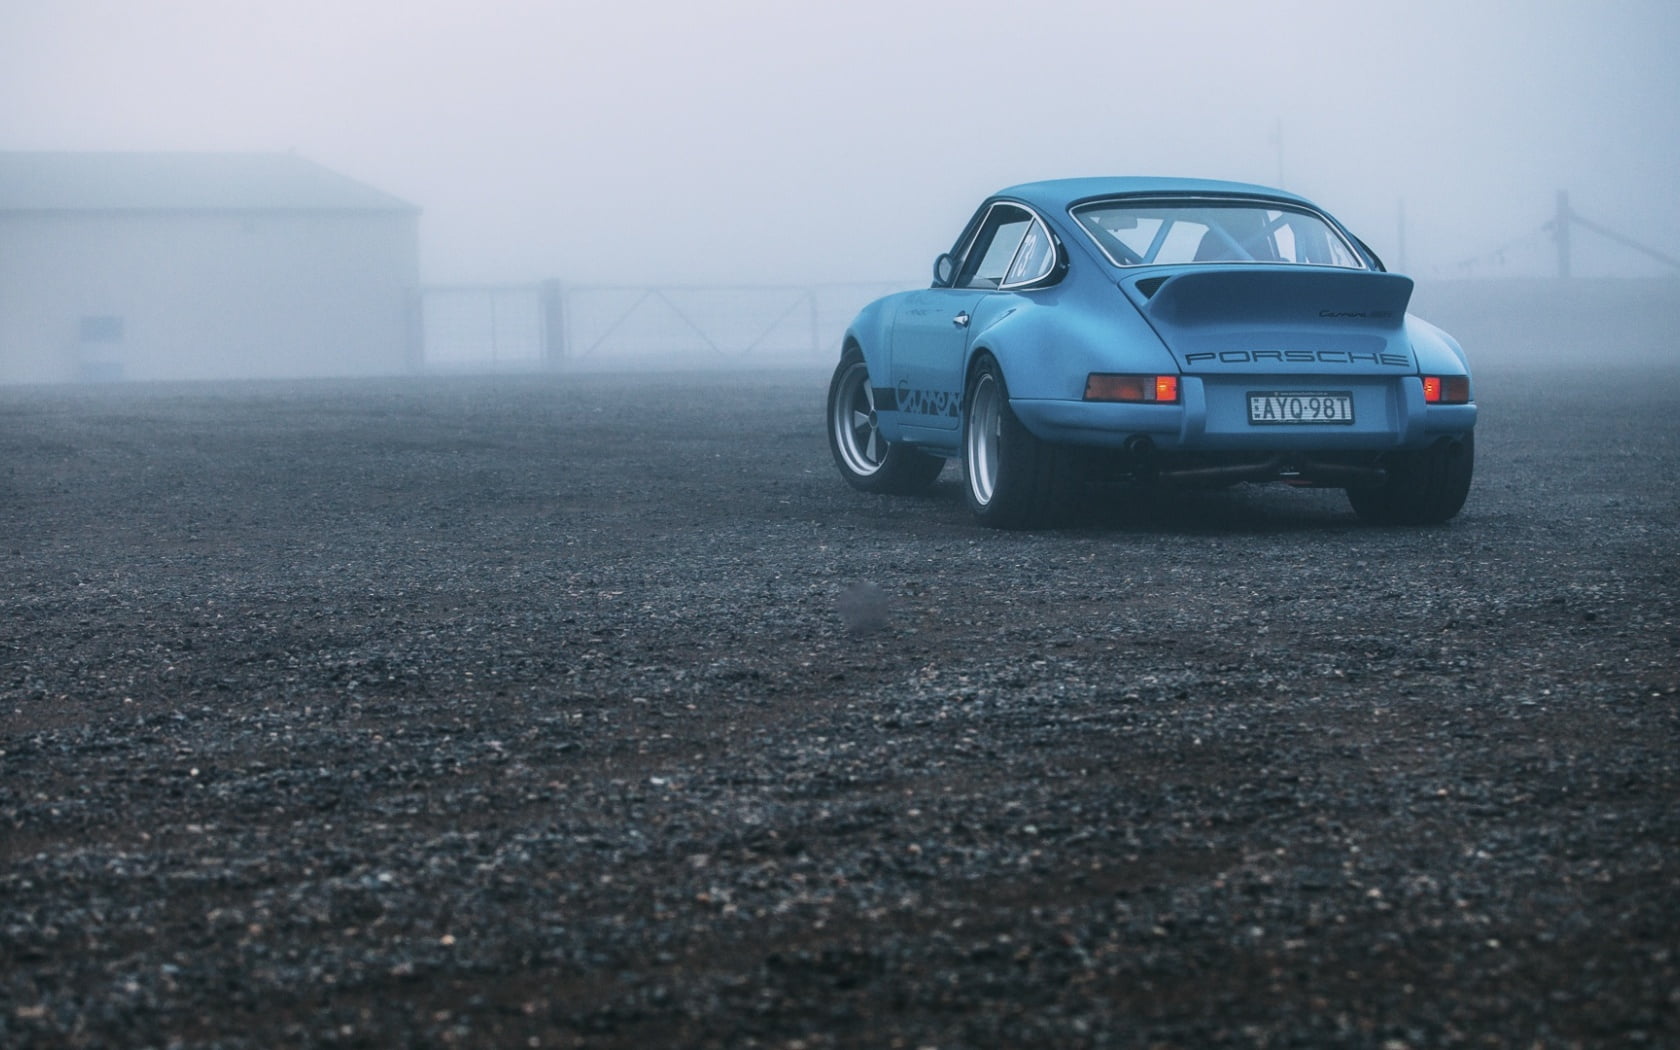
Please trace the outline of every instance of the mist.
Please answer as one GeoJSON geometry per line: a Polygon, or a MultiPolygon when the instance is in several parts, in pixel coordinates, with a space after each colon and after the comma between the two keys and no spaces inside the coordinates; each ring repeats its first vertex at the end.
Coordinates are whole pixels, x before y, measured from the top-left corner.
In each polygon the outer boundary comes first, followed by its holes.
{"type": "MultiPolygon", "coordinates": [[[[1395,266],[1421,277],[1549,276],[1556,264],[1546,224],[1560,189],[1583,216],[1664,250],[1680,239],[1680,63],[1680,10],[1665,2],[1420,2],[1374,9],[1340,2],[1008,5],[987,0],[956,5],[870,0],[822,7],[739,0],[704,5],[364,0],[358,3],[65,0],[0,7],[0,149],[14,150],[289,151],[419,205],[422,280],[429,282],[565,280],[568,284],[919,281],[983,196],[1015,181],[1084,174],[1192,175],[1276,184],[1318,200],[1395,266]]],[[[1574,270],[1579,276],[1651,276],[1674,271],[1615,244],[1580,237],[1574,270]]]]}

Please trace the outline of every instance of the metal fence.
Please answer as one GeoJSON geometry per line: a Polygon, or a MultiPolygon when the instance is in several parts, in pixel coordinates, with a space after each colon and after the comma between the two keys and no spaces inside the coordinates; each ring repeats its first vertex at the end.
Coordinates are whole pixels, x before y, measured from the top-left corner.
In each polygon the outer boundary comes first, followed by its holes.
{"type": "Polygon", "coordinates": [[[422,290],[419,309],[423,365],[432,370],[537,369],[550,364],[554,356],[554,285],[511,285],[431,286],[422,290]]]}
{"type": "Polygon", "coordinates": [[[420,307],[423,366],[429,370],[533,370],[550,368],[701,367],[815,363],[833,358],[846,325],[862,304],[905,285],[880,282],[789,286],[569,286],[548,282],[522,285],[434,286],[423,289],[420,307]]]}

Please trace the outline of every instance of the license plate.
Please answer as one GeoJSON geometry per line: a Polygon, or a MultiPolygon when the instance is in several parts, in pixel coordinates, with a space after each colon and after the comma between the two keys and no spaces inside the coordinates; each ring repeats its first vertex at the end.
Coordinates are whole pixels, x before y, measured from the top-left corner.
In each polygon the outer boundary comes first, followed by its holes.
{"type": "Polygon", "coordinates": [[[1270,391],[1248,393],[1249,422],[1253,425],[1353,424],[1354,420],[1352,394],[1348,392],[1296,391],[1270,391]]]}

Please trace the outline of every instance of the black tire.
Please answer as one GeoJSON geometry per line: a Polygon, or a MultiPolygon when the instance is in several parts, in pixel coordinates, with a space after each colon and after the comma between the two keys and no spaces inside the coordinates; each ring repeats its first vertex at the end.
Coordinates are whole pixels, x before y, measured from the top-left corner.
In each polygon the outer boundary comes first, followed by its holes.
{"type": "Polygon", "coordinates": [[[872,493],[908,494],[926,490],[943,470],[945,459],[920,452],[914,448],[890,443],[879,434],[872,381],[861,352],[854,347],[845,351],[832,377],[828,393],[826,419],[830,449],[840,473],[853,488],[872,493]]]}
{"type": "Polygon", "coordinates": [[[1446,522],[1458,513],[1466,501],[1474,468],[1474,435],[1468,432],[1462,438],[1444,441],[1424,450],[1391,455],[1384,462],[1389,477],[1379,485],[1350,487],[1346,494],[1356,514],[1366,522],[1385,525],[1428,525],[1446,522]]]}
{"type": "Polygon", "coordinates": [[[1037,438],[1022,424],[1010,408],[1007,387],[996,360],[982,355],[973,366],[965,389],[961,453],[965,498],[972,512],[984,524],[1001,528],[1033,528],[1057,524],[1067,514],[1076,479],[1071,452],[1037,438]]]}

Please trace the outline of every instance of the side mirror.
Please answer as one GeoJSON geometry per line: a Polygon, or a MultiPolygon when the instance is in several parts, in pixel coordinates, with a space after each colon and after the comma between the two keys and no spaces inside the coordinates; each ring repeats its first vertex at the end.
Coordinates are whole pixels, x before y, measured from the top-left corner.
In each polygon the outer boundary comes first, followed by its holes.
{"type": "Polygon", "coordinates": [[[942,253],[935,261],[933,270],[935,287],[948,287],[954,278],[956,270],[956,258],[950,253],[942,253]]]}

